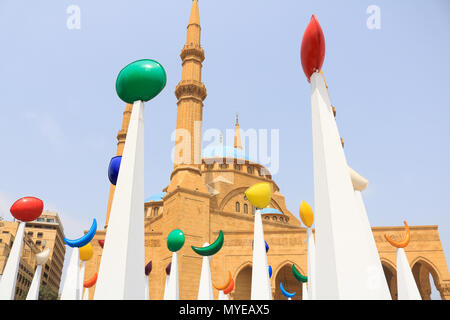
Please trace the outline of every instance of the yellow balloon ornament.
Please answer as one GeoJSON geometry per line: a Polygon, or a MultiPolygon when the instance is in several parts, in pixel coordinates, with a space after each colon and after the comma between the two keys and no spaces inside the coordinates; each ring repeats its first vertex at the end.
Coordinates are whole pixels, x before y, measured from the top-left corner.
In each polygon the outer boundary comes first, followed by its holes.
{"type": "Polygon", "coordinates": [[[93,252],[93,247],[91,243],[88,243],[88,244],[84,246],[79,248],[79,252],[80,260],[85,261],[86,261],[92,258],[94,251],[93,252]]]}
{"type": "Polygon", "coordinates": [[[245,191],[245,195],[252,205],[253,205],[258,208],[264,208],[268,206],[271,200],[272,194],[270,183],[264,182],[263,183],[259,183],[254,185],[250,187],[245,191]]]}
{"type": "Polygon", "coordinates": [[[300,206],[299,213],[301,219],[304,224],[309,228],[311,227],[314,221],[314,216],[313,211],[309,204],[304,201],[302,201],[300,206]]]}

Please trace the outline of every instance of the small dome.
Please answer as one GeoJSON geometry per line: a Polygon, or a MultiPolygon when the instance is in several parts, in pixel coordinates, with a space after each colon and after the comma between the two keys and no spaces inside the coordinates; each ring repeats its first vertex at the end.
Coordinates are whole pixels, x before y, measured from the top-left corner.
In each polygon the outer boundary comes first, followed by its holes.
{"type": "Polygon", "coordinates": [[[145,199],[145,203],[153,201],[162,201],[162,200],[164,197],[166,193],[167,192],[160,192],[162,193],[155,194],[145,199]]]}
{"type": "Polygon", "coordinates": [[[261,214],[284,214],[278,210],[274,208],[265,208],[261,210],[261,214]]]}
{"type": "Polygon", "coordinates": [[[203,152],[202,156],[204,159],[213,158],[227,158],[242,159],[250,161],[248,154],[246,154],[244,150],[239,148],[235,148],[230,146],[226,146],[221,144],[218,144],[214,145],[210,145],[203,150],[203,152]]]}

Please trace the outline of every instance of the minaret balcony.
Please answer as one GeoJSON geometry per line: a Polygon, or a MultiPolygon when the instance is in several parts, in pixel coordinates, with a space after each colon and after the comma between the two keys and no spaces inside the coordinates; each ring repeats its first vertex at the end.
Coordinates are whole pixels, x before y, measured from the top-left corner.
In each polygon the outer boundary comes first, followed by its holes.
{"type": "Polygon", "coordinates": [[[178,100],[179,99],[189,96],[192,96],[198,98],[202,101],[206,98],[207,95],[206,88],[203,83],[198,81],[192,80],[184,80],[180,81],[175,89],[175,94],[178,100]]]}
{"type": "Polygon", "coordinates": [[[203,62],[205,58],[204,50],[198,45],[191,44],[187,45],[189,44],[185,45],[180,54],[181,59],[184,60],[189,56],[196,58],[200,61],[198,62],[203,62]]]}

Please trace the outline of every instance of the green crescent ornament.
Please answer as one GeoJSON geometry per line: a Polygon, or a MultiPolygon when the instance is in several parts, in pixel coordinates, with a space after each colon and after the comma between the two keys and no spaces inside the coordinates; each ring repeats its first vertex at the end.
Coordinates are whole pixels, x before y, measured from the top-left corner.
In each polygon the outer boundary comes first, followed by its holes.
{"type": "Polygon", "coordinates": [[[116,80],[116,91],[120,99],[127,103],[133,104],[136,101],[149,101],[160,93],[166,84],[166,72],[160,63],[154,60],[148,59],[143,59],[131,63],[124,67],[119,73],[116,80]]]}
{"type": "Polygon", "coordinates": [[[211,256],[215,254],[222,248],[224,241],[224,236],[222,230],[220,230],[219,234],[215,242],[210,245],[206,247],[198,247],[192,246],[190,247],[194,250],[193,251],[202,256],[211,256]]]}
{"type": "Polygon", "coordinates": [[[183,246],[185,242],[185,236],[183,232],[179,229],[175,229],[168,235],[167,242],[167,246],[170,251],[175,252],[180,250],[183,246]]]}
{"type": "Polygon", "coordinates": [[[308,279],[307,276],[302,275],[296,268],[294,264],[292,266],[292,272],[294,276],[298,281],[304,283],[305,281],[306,283],[308,279]]]}

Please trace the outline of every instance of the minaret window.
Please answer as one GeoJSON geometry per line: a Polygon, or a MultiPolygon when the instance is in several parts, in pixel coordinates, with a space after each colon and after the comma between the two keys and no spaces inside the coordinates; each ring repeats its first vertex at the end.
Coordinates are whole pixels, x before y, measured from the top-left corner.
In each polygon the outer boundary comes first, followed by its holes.
{"type": "Polygon", "coordinates": [[[238,202],[236,202],[235,206],[236,204],[236,212],[240,212],[240,203],[238,202]]]}
{"type": "Polygon", "coordinates": [[[247,214],[248,212],[248,205],[246,204],[244,204],[244,213],[247,214]]]}
{"type": "Polygon", "coordinates": [[[220,168],[223,169],[227,169],[228,168],[228,164],[220,164],[220,168]]]}
{"type": "Polygon", "coordinates": [[[158,216],[159,207],[155,207],[154,210],[154,216],[158,216]]]}
{"type": "Polygon", "coordinates": [[[240,171],[241,169],[241,165],[239,164],[234,164],[234,169],[240,171]]]}
{"type": "Polygon", "coordinates": [[[249,174],[253,174],[253,167],[251,166],[247,166],[247,171],[249,174]]]}

